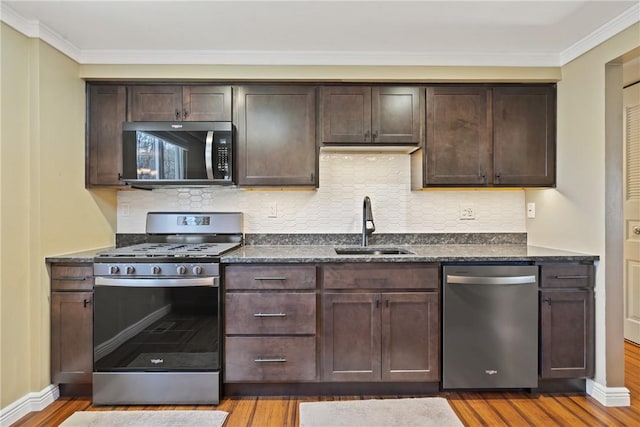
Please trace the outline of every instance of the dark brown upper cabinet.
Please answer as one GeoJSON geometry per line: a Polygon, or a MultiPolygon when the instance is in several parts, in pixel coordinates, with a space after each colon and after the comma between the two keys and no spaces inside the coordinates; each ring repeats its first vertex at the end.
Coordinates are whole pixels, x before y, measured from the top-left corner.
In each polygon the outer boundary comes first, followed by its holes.
{"type": "Polygon", "coordinates": [[[231,86],[189,85],[185,86],[177,85],[139,85],[129,87],[129,107],[130,121],[231,121],[231,86]]]}
{"type": "Polygon", "coordinates": [[[318,186],[318,160],[316,138],[316,86],[280,85],[248,85],[235,87],[234,120],[237,131],[237,142],[238,186],[318,186]]]}
{"type": "Polygon", "coordinates": [[[494,184],[509,186],[553,186],[555,182],[556,120],[556,98],[555,86],[546,85],[527,87],[497,87],[493,89],[493,100],[494,184]]]}
{"type": "Polygon", "coordinates": [[[490,130],[490,89],[484,86],[444,86],[442,87],[429,87],[426,91],[427,105],[426,146],[426,182],[430,184],[459,185],[459,184],[486,185],[488,178],[492,176],[492,144],[490,130]]]}
{"type": "Polygon", "coordinates": [[[520,187],[555,186],[555,132],[556,126],[555,85],[537,85],[447,85],[428,87],[426,91],[426,138],[423,152],[414,153],[413,189],[432,186],[493,186],[520,187]]]}
{"type": "Polygon", "coordinates": [[[124,186],[124,182],[119,179],[122,171],[122,125],[126,118],[126,87],[118,85],[87,85],[87,109],[88,115],[87,119],[86,164],[86,187],[92,187],[109,186],[113,187],[124,186]]]}
{"type": "Polygon", "coordinates": [[[320,115],[321,143],[326,144],[419,144],[421,135],[424,97],[423,91],[418,87],[378,86],[326,86],[321,88],[320,115]]]}

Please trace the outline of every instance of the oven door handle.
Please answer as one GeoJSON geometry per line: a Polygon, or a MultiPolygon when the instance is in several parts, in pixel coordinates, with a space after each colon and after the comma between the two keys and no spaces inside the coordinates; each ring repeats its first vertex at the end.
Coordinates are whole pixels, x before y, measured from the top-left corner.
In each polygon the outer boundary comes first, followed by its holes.
{"type": "Polygon", "coordinates": [[[94,286],[101,286],[124,287],[219,287],[220,283],[220,277],[214,277],[182,278],[121,278],[95,277],[94,286]]]}

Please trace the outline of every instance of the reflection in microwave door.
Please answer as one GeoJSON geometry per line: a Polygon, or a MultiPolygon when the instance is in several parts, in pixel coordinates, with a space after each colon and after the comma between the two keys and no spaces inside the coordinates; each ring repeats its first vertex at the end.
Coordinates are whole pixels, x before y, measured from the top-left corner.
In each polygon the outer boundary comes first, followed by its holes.
{"type": "Polygon", "coordinates": [[[149,179],[149,178],[153,179],[157,176],[157,171],[149,168],[138,168],[137,171],[137,178],[140,179],[149,179]]]}

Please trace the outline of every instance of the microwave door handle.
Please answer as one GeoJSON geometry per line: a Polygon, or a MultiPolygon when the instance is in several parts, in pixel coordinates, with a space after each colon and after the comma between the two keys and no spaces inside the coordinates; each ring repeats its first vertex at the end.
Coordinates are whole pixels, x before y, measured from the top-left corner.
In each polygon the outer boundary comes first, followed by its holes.
{"type": "Polygon", "coordinates": [[[214,179],[213,168],[213,131],[208,131],[206,136],[205,153],[205,160],[207,179],[212,180],[214,179]]]}

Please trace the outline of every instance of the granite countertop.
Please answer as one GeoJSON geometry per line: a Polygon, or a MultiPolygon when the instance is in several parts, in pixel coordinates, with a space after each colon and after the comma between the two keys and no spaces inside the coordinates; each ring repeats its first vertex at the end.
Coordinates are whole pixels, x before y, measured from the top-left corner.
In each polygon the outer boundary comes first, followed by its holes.
{"type": "Polygon", "coordinates": [[[102,252],[113,249],[113,247],[104,247],[66,254],[59,255],[49,256],[45,258],[46,263],[92,263],[94,258],[98,252],[102,252]]]}
{"type": "MultiPolygon", "coordinates": [[[[252,243],[225,254],[221,258],[221,263],[234,264],[267,263],[286,263],[361,262],[513,262],[596,261],[600,256],[528,245],[522,241],[521,236],[499,235],[472,235],[473,239],[465,235],[455,235],[456,241],[452,241],[451,235],[428,235],[429,240],[418,239],[410,235],[393,235],[385,236],[384,243],[374,241],[368,248],[405,248],[413,254],[391,255],[340,255],[335,252],[335,248],[362,248],[357,244],[352,243],[351,237],[335,240],[319,239],[318,235],[306,236],[306,240],[299,237],[292,239],[286,235],[270,236],[259,236],[262,240],[252,237],[252,243]],[[303,244],[285,244],[295,242],[303,244]],[[472,243],[474,239],[481,241],[472,243]]],[[[112,249],[112,246],[72,253],[46,257],[46,263],[64,262],[83,263],[91,263],[97,253],[112,249]]]]}
{"type": "MultiPolygon", "coordinates": [[[[410,251],[415,254],[389,255],[337,255],[334,248],[344,246],[322,245],[248,245],[223,255],[220,259],[222,263],[236,264],[259,263],[340,262],[488,262],[492,261],[505,262],[532,261],[540,262],[547,261],[593,261],[598,260],[599,256],[540,247],[517,244],[512,245],[492,244],[477,245],[473,244],[463,244],[459,245],[400,245],[392,247],[400,247],[410,251]]],[[[386,246],[376,245],[370,247],[383,248],[386,246]]]]}

